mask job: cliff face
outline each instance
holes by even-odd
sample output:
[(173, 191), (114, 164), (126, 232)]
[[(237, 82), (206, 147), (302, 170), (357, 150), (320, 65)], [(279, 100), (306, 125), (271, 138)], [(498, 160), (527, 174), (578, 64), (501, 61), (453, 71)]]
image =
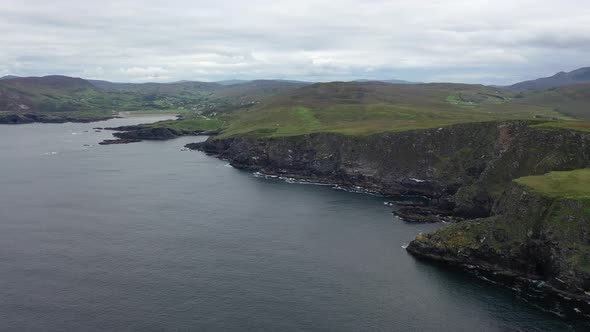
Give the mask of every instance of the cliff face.
[[(580, 300), (590, 300), (590, 202), (583, 201), (549, 198), (536, 193), (521, 185), (513, 184), (505, 192), (494, 207), (492, 217), (457, 223), (426, 235), (418, 235), (406, 249), (416, 256), (448, 262), (455, 264), (474, 265), (485, 270), (545, 281), (543, 288)], [(581, 302), (587, 313), (590, 308), (586, 302)]]
[(555, 294), (565, 294), (580, 301), (579, 307), (589, 313), (590, 287), (590, 203), (544, 197), (517, 184), (512, 180), (529, 175), (540, 175), (552, 171), (585, 168), (590, 167), (590, 133), (558, 130), (550, 131), (532, 128), (528, 122), (486, 123), (456, 125), (445, 128), (367, 136), (348, 136), (326, 133), (292, 137), (265, 138), (239, 137), (224, 139), (211, 138), (205, 142), (186, 145), (192, 149), (197, 149), (230, 161), (233, 166), (268, 173), (361, 187), (391, 195), (416, 194), (428, 197), (437, 214), (445, 213), (471, 218), (427, 235), (419, 235), (406, 249), (416, 256), (463, 265), (475, 265), (481, 269), (514, 277), (522, 277), (544, 281), (543, 287)]
[(457, 215), (469, 217), (482, 217), (490, 215), (494, 203), (501, 195), (506, 185), (513, 179), (521, 176), (542, 174), (552, 170), (566, 170), (586, 167), (590, 162), (590, 134), (565, 131), (545, 131), (529, 128), (529, 123), (523, 122), (502, 123), (492, 122), (458, 125), (442, 128), (365, 136), (350, 136), (328, 133), (320, 133), (301, 136), (269, 138), (237, 137), (222, 139), (211, 138), (205, 142), (186, 145), (190, 148), (201, 150), (227, 160), (235, 167), (256, 170), (270, 174), (284, 174), (290, 176), (365, 188), (386, 194), (396, 195), (413, 194), (429, 197), (437, 208)]

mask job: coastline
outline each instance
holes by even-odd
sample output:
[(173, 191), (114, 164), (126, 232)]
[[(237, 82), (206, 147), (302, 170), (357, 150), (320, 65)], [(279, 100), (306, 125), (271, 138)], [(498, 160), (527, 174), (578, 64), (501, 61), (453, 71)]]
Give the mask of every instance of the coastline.
[(87, 123), (98, 122), (118, 118), (134, 118), (166, 116), (177, 117), (181, 114), (171, 113), (129, 112), (117, 112), (110, 116), (89, 117), (79, 116), (74, 116), (70, 114), (48, 113), (39, 112), (37, 113), (6, 113), (0, 112), (0, 124), (7, 124), (11, 125), (18, 124), (41, 123)]
[[(470, 227), (482, 220), (498, 219), (513, 215), (530, 204), (505, 193), (514, 179), (531, 174), (543, 174), (555, 169), (576, 169), (588, 166), (586, 144), (581, 142), (590, 142), (590, 134), (567, 131), (546, 132), (529, 127), (529, 122), (484, 123), (452, 126), (448, 128), (357, 137), (323, 133), (291, 137), (258, 138), (254, 137), (232, 137), (224, 139), (211, 138), (205, 142), (186, 144), (187, 148), (201, 151), (227, 161), (234, 167), (264, 174), (319, 183), (361, 188), (387, 196), (415, 195), (428, 197), (430, 207), (412, 206), (413, 211), (425, 211), (430, 217), (437, 214), (427, 210), (433, 208), (450, 216), (466, 219), (445, 227), (466, 227), (455, 234), (472, 234)], [(557, 255), (545, 256), (544, 251), (531, 249), (545, 233), (528, 236), (522, 237), (499, 237), (501, 243), (512, 255), (506, 260), (504, 251), (489, 251), (487, 246), (475, 246), (472, 252), (463, 247), (463, 241), (441, 253), (437, 252), (440, 244), (436, 241), (431, 242), (421, 250), (416, 250), (421, 234), (405, 249), (414, 257), (477, 270), (517, 282), (525, 280), (537, 284), (542, 292), (557, 296), (574, 308), (574, 314), (584, 315), (590, 312), (590, 294), (583, 290), (586, 276), (576, 274), (569, 278), (561, 276), (570, 274), (568, 267), (552, 268), (548, 264), (559, 264), (569, 258)], [(537, 222), (537, 217), (524, 215), (518, 219), (512, 218), (513, 223)], [(550, 240), (557, 253), (567, 237)], [(485, 237), (474, 237), (474, 243), (488, 244)], [(523, 266), (511, 268), (511, 260), (521, 262)], [(550, 226), (539, 224), (547, 233), (552, 235)], [(507, 207), (498, 208), (502, 200)], [(511, 201), (523, 203), (509, 205)]]
[[(526, 292), (542, 292), (554, 300), (558, 300), (568, 306), (562, 309), (569, 315), (576, 317), (590, 318), (590, 302), (590, 295), (565, 291), (545, 282), (538, 276), (525, 274), (480, 260), (470, 258), (466, 255), (457, 257), (440, 255), (426, 251), (416, 250), (416, 241), (412, 240), (404, 249), (412, 256), (419, 260), (422, 260), (452, 268), (457, 268), (469, 273), (474, 274), (481, 279), (494, 284), (499, 284), (516, 292), (528, 301), (534, 300), (535, 294), (531, 295)], [(352, 185), (346, 181), (337, 182), (329, 181), (325, 178), (314, 176), (302, 176), (301, 174), (285, 172), (261, 172), (261, 169), (254, 167), (245, 167), (239, 164), (234, 164), (228, 159), (215, 154), (204, 152), (208, 155), (228, 162), (233, 168), (251, 172), (256, 176), (275, 179), (280, 179), (288, 183), (304, 183), (329, 186), (334, 188), (357, 193), (376, 195), (386, 198), (392, 198), (396, 199), (403, 196), (394, 196), (378, 191)], [(479, 219), (464, 219), (453, 223), (459, 225), (466, 224)], [(411, 223), (423, 223), (425, 222), (408, 221), (403, 219), (394, 212), (391, 213), (404, 222)], [(186, 144), (187, 149), (203, 151), (195, 148), (197, 143)], [(559, 313), (543, 307), (538, 308), (560, 316), (565, 313)], [(441, 217), (437, 222), (450, 224)], [(424, 207), (417, 205), (411, 205), (419, 209)], [(583, 311), (577, 312), (581, 307)]]
[(0, 124), (15, 125), (19, 124), (42, 123), (66, 123), (70, 122), (75, 123), (87, 123), (103, 121), (112, 119), (118, 116), (90, 117), (80, 117), (68, 115), (60, 116), (56, 116), (55, 114), (33, 113), (27, 113), (17, 114), (13, 113), (9, 114), (0, 114)]

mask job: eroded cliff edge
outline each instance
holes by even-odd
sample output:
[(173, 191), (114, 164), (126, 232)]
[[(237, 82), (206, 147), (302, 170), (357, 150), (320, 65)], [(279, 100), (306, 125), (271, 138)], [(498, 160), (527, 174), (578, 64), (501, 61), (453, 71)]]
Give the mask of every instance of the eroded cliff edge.
[(494, 206), (491, 217), (457, 223), (428, 234), (419, 235), (409, 244), (407, 251), (419, 257), (433, 259), (459, 265), (473, 265), (480, 269), (496, 273), (542, 281), (542, 288), (579, 301), (579, 307), (589, 313), (590, 307), (587, 302), (590, 296), (590, 201), (548, 197), (522, 185), (513, 182)]
[(234, 167), (255, 170), (269, 174), (276, 174), (352, 186), (358, 186), (388, 195), (405, 195), (410, 194), (426, 196), (438, 207), (458, 215), (474, 218), (490, 216), (493, 206), (511, 180), (522, 176), (543, 174), (553, 170), (567, 170), (587, 167), (590, 163), (590, 133), (570, 131), (550, 131), (531, 128), (529, 122), (489, 122), (457, 125), (441, 128), (364, 136), (352, 136), (330, 133), (320, 133), (298, 136), (261, 138), (244, 136), (221, 139), (213, 137), (204, 142), (188, 144), (188, 148), (200, 150), (229, 161)]
[(364, 136), (349, 136), (331, 133), (320, 133), (300, 136), (263, 138), (243, 136), (220, 139), (213, 137), (204, 142), (186, 145), (192, 149), (197, 149), (229, 161), (234, 167), (254, 170), (269, 174), (275, 174), (349, 186), (358, 186), (388, 195), (419, 195), (428, 197), (436, 213), (455, 215), (470, 219), (442, 229), (432, 234), (418, 236), (408, 248), (409, 252), (417, 256), (453, 263), (475, 265), (487, 270), (546, 281), (546, 289), (583, 299), (590, 299), (587, 292), (590, 288), (585, 262), (590, 252), (585, 251), (590, 239), (589, 210), (582, 202), (551, 199), (535, 194), (512, 182), (522, 176), (545, 174), (550, 171), (586, 168), (590, 166), (590, 133), (564, 130), (545, 130), (531, 127), (531, 123), (523, 121), (462, 124), (441, 128)]

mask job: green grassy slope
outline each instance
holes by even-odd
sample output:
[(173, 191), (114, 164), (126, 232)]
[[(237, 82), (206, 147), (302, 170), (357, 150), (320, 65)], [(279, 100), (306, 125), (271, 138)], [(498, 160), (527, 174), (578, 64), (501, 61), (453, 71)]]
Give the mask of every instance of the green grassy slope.
[(61, 76), (49, 76), (41, 78), (36, 77), (24, 78), (17, 78), (0, 81), (0, 110), (11, 112), (66, 112), (70, 113), (87, 112), (88, 114), (109, 112), (103, 106), (105, 98), (101, 92), (89, 83), (81, 79)]
[(540, 91), (532, 91), (522, 92), (519, 94), (520, 98), (519, 103), (525, 105), (542, 105), (552, 109), (566, 116), (582, 120), (590, 120), (590, 83), (572, 85)]
[[(224, 136), (247, 134), (261, 136), (283, 136), (322, 132), (334, 132), (357, 135), (438, 127), (459, 123), (513, 119), (568, 120), (575, 119), (590, 120), (590, 84), (581, 84), (542, 91), (515, 91), (479, 85), (457, 84), (391, 84), (380, 82), (339, 82), (310, 84), (281, 81), (262, 80), (230, 85), (198, 82), (128, 84), (86, 80), (61, 76), (18, 78), (0, 81), (0, 112), (44, 112), (93, 117), (103, 117), (119, 111), (158, 113), (170, 112), (188, 115), (222, 116), (224, 125)], [(547, 127), (586, 130), (587, 125), (577, 122), (554, 122), (543, 125)]]
[(347, 134), (369, 134), (387, 131), (398, 131), (437, 127), (460, 123), (508, 119), (568, 119), (551, 107), (533, 103), (523, 103), (517, 92), (478, 85), (454, 84), (428, 84), (402, 85), (373, 82), (336, 82), (310, 85), (266, 99), (256, 107), (234, 114), (222, 136), (245, 134), (264, 136), (281, 136), (296, 135), (317, 132), (335, 132)]
[(99, 113), (103, 116), (108, 113), (124, 111), (192, 113), (208, 115), (226, 113), (254, 106), (262, 99), (275, 94), (298, 88), (305, 84), (279, 81), (254, 81), (242, 84), (226, 85), (202, 82), (156, 83), (134, 84), (87, 80), (62, 76), (48, 76), (44, 77), (29, 77), (0, 80), (0, 112), (44, 112), (48, 113), (71, 112), (88, 115)]
[(178, 120), (173, 120), (161, 121), (150, 124), (147, 125), (150, 127), (157, 127), (173, 129), (182, 132), (189, 132), (204, 131), (217, 130), (221, 129), (224, 123), (222, 120), (217, 119), (207, 118), (192, 116), (188, 116)]
[(550, 197), (580, 200), (590, 200), (590, 169), (580, 169), (578, 170), (570, 171), (552, 172), (539, 176), (529, 176), (520, 178), (515, 181), (532, 189), (537, 192)]

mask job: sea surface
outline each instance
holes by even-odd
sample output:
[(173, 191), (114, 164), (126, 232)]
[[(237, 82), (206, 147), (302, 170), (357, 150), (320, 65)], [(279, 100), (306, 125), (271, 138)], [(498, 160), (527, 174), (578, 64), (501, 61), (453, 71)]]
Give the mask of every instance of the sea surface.
[(96, 143), (112, 136), (109, 131), (94, 132), (93, 127), (114, 126), (155, 121), (162, 117), (118, 119), (90, 124), (37, 124), (0, 126), (0, 331), (312, 331), (573, 331), (575, 323), (534, 307), (507, 288), (481, 280), (477, 276), (415, 259), (402, 248), (415, 236), (443, 225), (407, 224), (393, 217), (384, 197), (344, 191), (325, 186), (292, 183), (278, 179), (270, 179), (232, 168), (225, 162), (195, 151), (183, 151), (184, 144), (206, 139), (202, 137), (185, 137), (168, 141), (101, 146)]

